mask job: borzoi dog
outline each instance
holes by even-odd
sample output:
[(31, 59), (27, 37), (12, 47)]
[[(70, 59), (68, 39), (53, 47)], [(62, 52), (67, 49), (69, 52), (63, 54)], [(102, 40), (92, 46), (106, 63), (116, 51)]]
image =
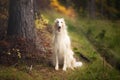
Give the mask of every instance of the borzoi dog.
[(76, 62), (76, 59), (74, 57), (74, 53), (71, 48), (71, 42), (67, 32), (67, 27), (63, 18), (57, 18), (55, 21), (54, 30), (53, 45), (53, 58), (52, 56), (53, 62), (54, 67), (55, 65), (55, 70), (59, 70), (59, 65), (63, 65), (63, 68), (62, 68), (65, 72), (67, 67), (68, 68), (74, 69), (74, 68), (82, 66), (82, 62)]

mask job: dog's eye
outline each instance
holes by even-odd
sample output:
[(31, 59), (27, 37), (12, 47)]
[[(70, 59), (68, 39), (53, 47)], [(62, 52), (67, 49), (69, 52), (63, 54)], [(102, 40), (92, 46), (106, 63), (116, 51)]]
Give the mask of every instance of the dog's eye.
[(56, 22), (59, 23), (59, 21)]
[(63, 23), (62, 21), (61, 23)]

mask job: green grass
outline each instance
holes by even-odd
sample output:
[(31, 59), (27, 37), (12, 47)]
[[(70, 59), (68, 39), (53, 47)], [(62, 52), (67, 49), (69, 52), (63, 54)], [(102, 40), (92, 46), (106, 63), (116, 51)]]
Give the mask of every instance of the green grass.
[(88, 65), (85, 65), (81, 68), (75, 71), (70, 75), (69, 80), (116, 80), (120, 79), (119, 75), (117, 74), (120, 74), (113, 69), (109, 67), (107, 66), (109, 65), (104, 65), (103, 67), (103, 62), (102, 64), (101, 60), (97, 60), (92, 63)]
[(33, 80), (33, 78), (28, 74), (22, 71), (20, 71), (13, 67), (10, 67), (0, 66), (0, 80)]
[[(81, 59), (79, 60), (83, 62), (83, 66), (74, 70), (67, 70), (67, 72), (62, 71), (62, 69), (58, 70), (60, 71), (55, 71), (53, 67), (50, 67), (50, 66), (46, 64), (42, 64), (40, 63), (33, 66), (33, 70), (30, 72), (29, 73), (26, 67), (28, 65), (24, 65), (20, 64), (18, 67), (14, 67), (10, 66), (8, 67), (2, 66), (0, 66), (0, 80), (119, 80), (120, 78), (120, 72), (119, 72), (114, 68), (107, 63), (94, 49), (90, 42), (88, 41), (83, 33), (84, 32), (87, 32), (89, 28), (90, 29), (93, 31), (91, 33), (94, 37), (99, 34), (102, 29), (108, 30), (105, 37), (114, 38), (110, 36), (114, 34), (110, 33), (109, 35), (109, 32), (111, 32), (113, 28), (109, 29), (106, 27), (108, 26), (112, 24), (112, 23), (108, 21), (109, 22), (100, 21), (102, 20), (89, 21), (86, 19), (80, 19), (78, 20), (67, 17), (62, 14), (60, 14), (54, 11), (45, 11), (40, 13), (42, 14), (49, 20), (49, 24), (52, 25), (53, 25), (54, 20), (58, 17), (64, 17), (67, 25), (68, 27), (69, 34), (71, 38), (72, 43), (72, 47), (74, 51), (75, 52), (77, 57)], [(86, 62), (81, 58), (79, 57), (79, 53), (81, 53), (88, 58), (91, 62)], [(103, 40), (104, 43), (109, 44), (110, 42), (107, 43)], [(81, 27), (83, 30), (84, 31), (82, 33)], [(99, 26), (96, 28), (97, 24)], [(117, 35), (116, 33), (113, 35)], [(113, 25), (116, 26), (116, 24)], [(113, 47), (112, 49), (114, 50)], [(115, 36), (114, 37), (115, 39)], [(113, 41), (114, 43), (114, 40)]]
[[(84, 20), (80, 19), (79, 22), (79, 24), (81, 24), (82, 31), (83, 29), (85, 33), (89, 33), (95, 40), (101, 44), (104, 44), (102, 45), (107, 46), (105, 47), (109, 49), (114, 53), (116, 53), (113, 55), (120, 56), (119, 52), (120, 54), (120, 48), (119, 50), (120, 46), (120, 41), (119, 43), (120, 39), (120, 29), (119, 25), (120, 27), (120, 22), (118, 21), (114, 21), (114, 22), (106, 20), (92, 20), (82, 19)], [(103, 38), (100, 38), (100, 35), (104, 29), (105, 33)]]

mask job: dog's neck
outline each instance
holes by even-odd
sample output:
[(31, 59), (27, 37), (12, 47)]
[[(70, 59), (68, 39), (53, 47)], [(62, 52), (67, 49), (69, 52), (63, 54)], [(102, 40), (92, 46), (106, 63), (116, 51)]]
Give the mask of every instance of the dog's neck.
[(69, 34), (66, 32), (68, 31), (64, 29), (59, 32), (57, 31), (54, 33), (56, 33), (55, 36), (59, 36), (57, 35), (61, 36)]

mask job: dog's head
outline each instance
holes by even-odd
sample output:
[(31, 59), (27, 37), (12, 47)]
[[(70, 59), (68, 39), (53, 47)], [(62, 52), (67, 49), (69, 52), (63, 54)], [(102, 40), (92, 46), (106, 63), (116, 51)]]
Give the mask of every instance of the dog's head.
[(55, 26), (54, 26), (57, 31), (60, 32), (62, 32), (60, 31), (66, 27), (65, 25), (65, 22), (63, 18), (57, 18), (55, 21)]

